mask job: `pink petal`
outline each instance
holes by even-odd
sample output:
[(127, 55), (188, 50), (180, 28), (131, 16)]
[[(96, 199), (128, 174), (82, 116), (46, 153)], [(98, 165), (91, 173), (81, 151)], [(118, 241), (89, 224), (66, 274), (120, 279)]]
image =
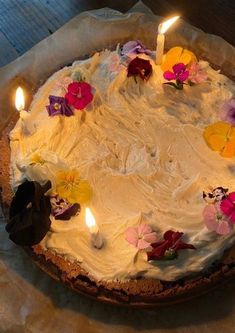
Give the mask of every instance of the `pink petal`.
[(137, 247), (138, 242), (139, 238), (138, 240), (137, 228), (131, 227), (130, 227), (126, 230), (125, 234), (125, 238), (128, 242), (136, 247)]
[(228, 197), (227, 197), (230, 201), (235, 203), (235, 192), (230, 192), (232, 193), (229, 193)]
[(152, 233), (145, 234), (143, 237), (144, 240), (150, 244), (157, 242), (157, 236), (156, 232), (150, 232)]
[(183, 82), (187, 80), (189, 76), (189, 71), (184, 71), (183, 73), (178, 76), (178, 80), (181, 82)]
[(141, 235), (147, 234), (152, 232), (152, 229), (150, 225), (142, 223), (142, 225), (141, 223), (138, 227), (138, 234)]
[(232, 228), (231, 224), (227, 223), (229, 222), (225, 220), (221, 220), (220, 223), (219, 221), (216, 229), (216, 232), (221, 235), (225, 235), (230, 233), (232, 229)]
[(84, 109), (89, 102), (88, 103), (84, 97), (82, 98), (77, 98), (74, 104), (73, 105), (76, 109), (80, 110)]
[(91, 85), (86, 82), (79, 82), (79, 87), (80, 85), (82, 95), (87, 94), (85, 93), (90, 93), (92, 88)]
[(175, 75), (176, 73), (176, 75), (182, 72), (183, 70), (184, 72), (186, 68), (185, 64), (181, 63), (177, 63), (179, 64), (175, 64), (172, 68)]
[(75, 94), (75, 95), (77, 94), (79, 90), (80, 84), (79, 82), (73, 82), (69, 84), (68, 87), (68, 92), (72, 93), (70, 94)]
[(164, 72), (163, 76), (166, 80), (171, 81), (171, 80), (175, 80), (176, 78), (175, 74), (169, 71), (165, 71), (167, 72)]
[(216, 230), (217, 227), (219, 222), (217, 221), (216, 217), (217, 211), (215, 205), (207, 205), (204, 209), (202, 214), (203, 214), (204, 223), (209, 230), (212, 231)]
[(235, 207), (231, 201), (227, 198), (225, 199), (223, 199), (220, 204), (220, 208), (223, 213), (228, 216), (230, 216), (233, 212), (235, 209)]
[(235, 224), (235, 211), (233, 211), (229, 217), (229, 218), (233, 224), (234, 222)]
[(215, 205), (211, 204), (210, 204), (206, 206), (205, 207), (202, 214), (203, 214), (203, 218), (208, 221), (209, 220), (214, 220), (217, 212), (216, 207)]
[(65, 98), (68, 104), (73, 105), (74, 104), (76, 100), (76, 96), (72, 94), (69, 92), (65, 94)]
[(150, 243), (146, 241), (143, 239), (139, 239), (137, 243), (137, 248), (140, 249), (145, 249), (150, 247)]

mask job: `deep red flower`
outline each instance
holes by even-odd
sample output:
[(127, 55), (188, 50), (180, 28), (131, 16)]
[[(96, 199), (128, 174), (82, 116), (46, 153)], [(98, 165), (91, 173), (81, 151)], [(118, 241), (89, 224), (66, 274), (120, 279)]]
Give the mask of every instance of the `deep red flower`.
[(163, 236), (164, 240), (161, 241), (156, 243), (151, 244), (152, 248), (153, 248), (152, 251), (147, 253), (148, 255), (148, 260), (153, 260), (170, 259), (174, 259), (178, 256), (177, 252), (178, 250), (187, 249), (195, 249), (195, 247), (191, 244), (186, 243), (181, 240), (184, 234), (185, 233), (179, 232), (175, 232), (171, 230), (169, 230), (165, 232)]
[(65, 98), (68, 104), (73, 106), (76, 109), (82, 110), (83, 109), (91, 102), (93, 98), (92, 89), (91, 85), (85, 82), (73, 82), (68, 85), (68, 91), (65, 96)]
[(150, 76), (152, 73), (152, 67), (151, 63), (147, 60), (137, 57), (136, 56), (129, 64), (127, 70), (128, 71), (127, 75), (128, 77), (133, 76), (141, 76), (139, 77), (143, 80), (148, 80)]

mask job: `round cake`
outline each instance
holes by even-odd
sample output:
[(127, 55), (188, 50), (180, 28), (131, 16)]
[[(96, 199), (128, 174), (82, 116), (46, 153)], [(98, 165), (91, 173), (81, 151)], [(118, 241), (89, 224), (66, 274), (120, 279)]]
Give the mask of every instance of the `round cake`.
[(21, 117), (10, 134), (11, 159), (10, 163), (11, 183), (14, 194), (9, 213), (9, 222), (6, 228), (12, 240), (23, 247), (45, 271), (54, 277), (62, 280), (76, 290), (107, 302), (145, 306), (175, 302), (196, 296), (235, 274), (233, 247), (235, 240), (235, 184), (233, 180), (235, 171), (235, 85), (231, 80), (212, 68), (208, 62), (199, 59), (190, 51), (176, 46), (165, 54), (161, 65), (155, 64), (155, 53), (148, 49), (140, 41), (131, 41), (113, 51), (105, 50), (85, 60), (77, 61), (53, 74), (35, 95), (28, 113), (20, 109)]

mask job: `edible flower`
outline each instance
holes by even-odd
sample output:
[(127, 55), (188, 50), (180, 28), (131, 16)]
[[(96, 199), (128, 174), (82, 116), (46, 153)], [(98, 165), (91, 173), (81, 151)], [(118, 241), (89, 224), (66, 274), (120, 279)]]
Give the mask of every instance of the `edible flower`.
[(57, 92), (58, 89), (60, 93), (64, 95), (67, 91), (67, 88), (69, 84), (73, 82), (72, 78), (68, 76), (64, 76), (66, 77), (63, 77), (57, 80), (55, 84), (55, 87), (54, 87)]
[(63, 115), (68, 117), (73, 115), (73, 113), (68, 104), (65, 98), (51, 95), (49, 97), (49, 101), (50, 105), (46, 106), (49, 116)]
[(151, 248), (151, 243), (153, 243), (157, 241), (157, 236), (155, 231), (154, 233), (150, 225), (145, 224), (141, 224), (137, 227), (129, 227), (126, 231), (125, 235), (125, 239), (131, 244), (135, 246), (136, 248), (140, 250), (144, 249)]
[(152, 67), (151, 63), (147, 60), (137, 57), (130, 62), (127, 69), (128, 73), (127, 75), (128, 77), (133, 76), (135, 77), (138, 76), (143, 80), (148, 80), (152, 73)]
[(18, 188), (11, 202), (9, 214), (9, 221), (6, 226), (6, 230), (9, 234), (9, 238), (15, 243), (22, 246), (31, 246), (39, 243), (44, 237), (49, 230), (51, 224), (50, 217), (51, 208), (49, 196), (45, 196), (45, 193), (50, 189), (51, 185), (49, 181), (42, 186), (38, 183), (34, 181), (24, 181)]
[(120, 58), (118, 54), (112, 54), (110, 58), (109, 65), (108, 63), (108, 68), (110, 72), (114, 72), (114, 73), (118, 72), (124, 67), (120, 62)]
[(42, 149), (38, 148), (38, 149), (25, 155), (24, 158), (17, 160), (17, 166), (27, 180), (39, 182), (42, 185), (46, 183), (49, 179), (54, 184), (54, 178), (55, 172), (59, 170), (64, 167), (64, 162), (61, 161), (55, 152), (46, 149)]
[[(226, 235), (230, 233), (232, 229), (232, 225), (230, 220), (222, 213), (220, 206), (220, 202), (218, 202), (214, 204), (210, 204), (205, 207), (203, 211), (203, 216), (204, 222), (209, 231), (214, 231), (220, 235)], [(235, 211), (235, 205), (234, 207), (234, 213)]]
[(75, 82), (75, 81), (68, 85), (68, 91), (65, 96), (65, 98), (68, 104), (73, 106), (76, 109), (81, 110), (85, 108), (93, 99), (92, 89), (91, 85), (86, 82)]
[(224, 157), (233, 157), (235, 154), (235, 127), (234, 127), (227, 123), (223, 122), (217, 122), (213, 124), (206, 127), (203, 134), (205, 140), (207, 144), (211, 149), (215, 151), (219, 151), (220, 155)]
[(194, 53), (188, 50), (178, 46), (176, 47), (174, 47), (169, 50), (164, 57), (163, 61), (161, 65), (161, 68), (163, 72), (167, 71), (172, 69), (175, 64), (182, 63), (187, 66), (194, 62), (197, 62), (197, 59)]
[(183, 89), (183, 82), (187, 80), (189, 76), (189, 72), (186, 67), (183, 63), (179, 63), (175, 65), (172, 68), (173, 71), (165, 71), (163, 75), (166, 80), (170, 81), (175, 80), (175, 83), (171, 82), (172, 83), (165, 83), (171, 85), (178, 89)]
[(206, 71), (201, 68), (200, 64), (194, 61), (195, 62), (192, 62), (188, 69), (189, 69), (189, 82), (194, 84), (198, 84), (206, 81), (207, 79), (207, 75)]
[(235, 126), (235, 98), (232, 99), (224, 103), (221, 108), (221, 119), (226, 122), (230, 123), (231, 125)]
[(57, 195), (53, 195), (50, 197), (50, 201), (52, 209), (51, 213), (55, 218), (57, 220), (68, 220), (73, 216), (77, 214), (80, 210), (80, 205), (77, 203), (72, 204), (68, 202), (68, 200), (61, 198)]
[(74, 169), (71, 170), (67, 171), (61, 171), (57, 172), (56, 177), (55, 193), (60, 197), (66, 199), (71, 203), (77, 203), (82, 204), (87, 202), (91, 199), (92, 193), (91, 187), (87, 181), (83, 179), (82, 180), (78, 171)]
[(138, 40), (134, 41), (129, 41), (123, 45), (121, 52), (121, 55), (128, 55), (126, 56), (133, 54), (137, 55), (138, 54), (144, 53), (149, 55), (152, 52), (147, 48), (145, 47), (143, 43)]
[(220, 206), (220, 208), (223, 214), (227, 216), (231, 221), (234, 225), (235, 221), (235, 192), (230, 192), (227, 197), (221, 201)]
[(183, 232), (177, 232), (170, 230), (169, 230), (165, 232), (163, 236), (164, 240), (151, 244), (152, 248), (153, 248), (152, 251), (147, 253), (149, 262), (151, 260), (159, 260), (163, 259), (170, 260), (177, 258), (178, 254), (177, 252), (178, 250), (187, 249), (195, 249), (195, 247), (191, 244), (186, 243), (182, 241), (182, 238), (184, 234)]

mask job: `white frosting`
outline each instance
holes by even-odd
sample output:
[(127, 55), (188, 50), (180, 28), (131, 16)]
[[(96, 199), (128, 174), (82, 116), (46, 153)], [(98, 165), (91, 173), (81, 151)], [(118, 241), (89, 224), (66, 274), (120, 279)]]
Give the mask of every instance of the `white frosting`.
[[(52, 218), (51, 229), (41, 243), (46, 248), (56, 252), (72, 261), (76, 260), (90, 275), (99, 280), (124, 280), (138, 276), (152, 277), (171, 281), (192, 273), (201, 271), (222, 255), (223, 251), (235, 242), (235, 229), (229, 236), (221, 236), (207, 230), (203, 223), (202, 213), (205, 203), (202, 198), (202, 191), (210, 187), (225, 186), (234, 192), (235, 186), (233, 171), (235, 160), (223, 158), (208, 148), (202, 136), (204, 126), (219, 120), (218, 112), (221, 103), (231, 98), (235, 91), (234, 84), (227, 78), (210, 68), (207, 62), (200, 62), (208, 72), (209, 81), (193, 86), (185, 86), (183, 91), (179, 91), (163, 84), (164, 80), (160, 68), (151, 60), (154, 72), (148, 81), (135, 83), (134, 78), (127, 78), (126, 68), (122, 68), (120, 72), (110, 72), (110, 63), (115, 52), (104, 51), (87, 60), (74, 63), (72, 67), (66, 67), (53, 75), (38, 91), (31, 106), (30, 115), (37, 129), (32, 136), (20, 135), (19, 122), (11, 135), (12, 161), (12, 179), (14, 187), (18, 186), (25, 177), (43, 182), (46, 175), (53, 180), (53, 174), (62, 167), (78, 169), (82, 177), (88, 180), (95, 192), (90, 206), (96, 218), (101, 233), (105, 240), (105, 246), (99, 250), (91, 247), (89, 234), (85, 225), (83, 212), (69, 221), (57, 221)], [(148, 223), (157, 231), (159, 240), (167, 229), (184, 232), (186, 241), (193, 244), (197, 249), (180, 251), (178, 259), (171, 261), (156, 261), (154, 264), (146, 261), (146, 252), (139, 251), (125, 240), (125, 230), (130, 226), (136, 226), (141, 222)], [(95, 100), (89, 108), (91, 112), (75, 111), (72, 117), (49, 117), (45, 107), (51, 94), (64, 96), (64, 91), (54, 84), (61, 78), (75, 73), (78, 69), (82, 70), (89, 83), (96, 89)], [(35, 153), (45, 156), (43, 164), (29, 166), (30, 156)]]

